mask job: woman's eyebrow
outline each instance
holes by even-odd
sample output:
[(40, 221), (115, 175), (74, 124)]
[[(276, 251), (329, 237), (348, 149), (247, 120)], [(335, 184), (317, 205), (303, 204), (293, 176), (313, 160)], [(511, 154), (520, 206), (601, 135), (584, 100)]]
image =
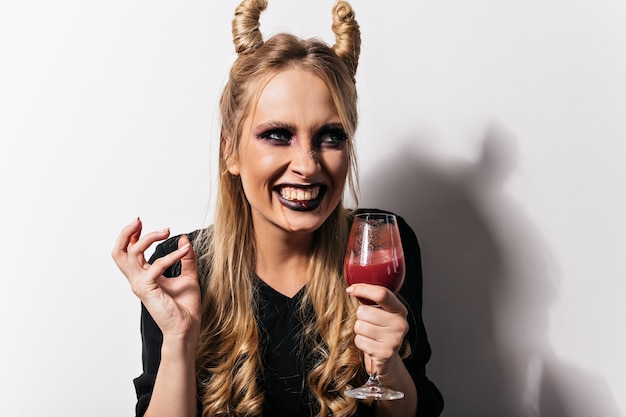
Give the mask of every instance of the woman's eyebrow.
[(327, 130), (345, 130), (342, 124), (340, 123), (326, 123), (328, 124), (324, 124), (317, 129), (318, 131)]
[[(298, 127), (293, 123), (276, 120), (271, 120), (260, 123), (256, 128), (257, 132), (258, 131), (273, 129), (283, 129), (292, 133), (293, 134), (297, 134), (299, 131)], [(345, 131), (342, 123), (336, 122), (331, 122), (312, 127), (309, 132), (310, 134), (314, 136), (322, 132), (337, 130)]]
[(258, 125), (257, 127), (261, 129), (269, 129), (274, 128), (283, 129), (287, 130), (291, 132), (295, 132), (297, 130), (296, 126), (291, 123), (279, 121), (267, 121)]

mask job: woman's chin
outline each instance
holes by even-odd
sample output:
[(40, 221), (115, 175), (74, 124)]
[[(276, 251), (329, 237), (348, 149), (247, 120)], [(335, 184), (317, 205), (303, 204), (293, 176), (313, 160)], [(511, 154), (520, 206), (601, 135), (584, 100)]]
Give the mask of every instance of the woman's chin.
[(306, 210), (303, 210), (299, 208), (292, 208), (292, 205), (281, 204), (281, 213), (286, 229), (292, 232), (311, 233), (317, 230), (325, 222), (332, 212), (332, 210), (325, 209), (325, 203), (317, 204), (315, 208)]

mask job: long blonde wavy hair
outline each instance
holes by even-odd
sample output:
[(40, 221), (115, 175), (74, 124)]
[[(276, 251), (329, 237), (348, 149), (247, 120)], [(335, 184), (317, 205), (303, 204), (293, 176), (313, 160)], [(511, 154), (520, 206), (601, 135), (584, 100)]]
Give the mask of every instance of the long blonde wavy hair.
[[(238, 151), (244, 121), (253, 111), (261, 91), (272, 76), (287, 69), (298, 68), (315, 74), (326, 83), (348, 136), (347, 142), (349, 158), (348, 188), (356, 202), (356, 164), (352, 139), (357, 126), (355, 74), (360, 50), (360, 32), (351, 7), (346, 1), (337, 1), (334, 6), (332, 28), (337, 40), (332, 47), (316, 39), (303, 40), (288, 34), (278, 34), (265, 41), (259, 29), (259, 16), (267, 6), (267, 0), (243, 0), (236, 10), (233, 22), (233, 39), (238, 57), (232, 67), (220, 101), (221, 123), (218, 191), (214, 226), (199, 235), (194, 244), (199, 257), (200, 277), (203, 293), (203, 313), (200, 343), (197, 354), (197, 375), (203, 416), (261, 416), (264, 394), (258, 383), (263, 373), (260, 335), (255, 314), (255, 244), (250, 209), (239, 177), (229, 173), (226, 161)], [(319, 406), (318, 416), (348, 416), (356, 411), (356, 401), (343, 395), (343, 390), (361, 382), (364, 376), (360, 353), (353, 344), (353, 327), (356, 302), (346, 294), (342, 266), (348, 231), (348, 211), (340, 204), (315, 233), (307, 269), (308, 281), (300, 310), (305, 321), (301, 345), (310, 351), (315, 360), (307, 376), (307, 387)], [(314, 316), (303, 312), (313, 309)]]

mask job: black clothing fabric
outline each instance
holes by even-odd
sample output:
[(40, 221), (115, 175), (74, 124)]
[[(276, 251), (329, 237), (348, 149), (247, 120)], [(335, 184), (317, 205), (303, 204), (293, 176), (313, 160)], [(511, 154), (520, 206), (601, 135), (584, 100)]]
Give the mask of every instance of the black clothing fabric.
[(261, 384), (265, 392), (264, 415), (310, 416), (311, 401), (304, 390), (306, 370), (306, 357), (297, 344), (299, 334), (302, 326), (298, 316), (299, 305), (302, 299), (304, 288), (291, 298), (278, 292), (257, 277), (256, 282), (259, 289), (259, 315), (261, 322), (259, 326), (263, 331), (261, 336), (264, 344), (263, 355), (264, 374)]
[[(259, 326), (263, 345), (263, 376), (261, 385), (265, 393), (264, 416), (283, 416), (306, 417), (315, 415), (317, 408), (316, 401), (309, 396), (306, 386), (306, 372), (311, 360), (298, 341), (303, 322), (297, 313), (304, 289), (300, 290), (295, 296), (290, 298), (276, 291), (257, 277)], [(408, 319), (409, 329), (406, 337), (411, 347), (411, 355), (404, 362), (416, 386), (418, 395), (418, 409), (416, 417), (438, 417), (443, 409), (443, 397), (434, 384), (426, 377), (425, 366), (431, 356), (431, 352), (421, 314), (422, 306), (422, 280), (420, 248), (414, 232), (399, 215), (398, 222), (406, 261), (406, 278), (398, 294), (409, 311)], [(137, 393), (136, 417), (143, 416), (149, 404), (160, 361), (162, 341), (162, 333), (146, 309), (142, 304), (141, 313), (142, 355), (143, 373), (133, 381)], [(158, 245), (149, 262), (151, 262), (177, 249), (178, 237), (173, 237)], [(356, 416), (362, 417), (372, 415), (375, 410), (360, 403)], [(167, 277), (175, 277), (180, 273), (178, 265), (174, 265), (163, 274)], [(194, 232), (188, 236), (192, 241), (198, 233)], [(361, 209), (370, 212), (381, 210)]]

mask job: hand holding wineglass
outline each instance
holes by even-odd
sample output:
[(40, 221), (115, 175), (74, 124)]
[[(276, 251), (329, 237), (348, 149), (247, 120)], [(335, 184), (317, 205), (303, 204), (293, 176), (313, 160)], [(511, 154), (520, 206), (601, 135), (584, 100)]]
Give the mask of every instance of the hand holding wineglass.
[[(400, 288), (404, 280), (405, 272), (404, 256), (396, 216), (386, 213), (363, 213), (356, 215), (350, 233), (344, 266), (345, 275), (348, 285), (363, 283), (384, 287), (376, 298), (382, 301), (388, 291), (395, 294)], [(382, 385), (378, 378), (378, 374), (374, 361), (372, 360), (369, 379), (363, 386), (346, 391), (346, 395), (361, 399), (399, 399), (404, 397), (404, 393), (387, 388)], [(406, 315), (406, 309), (398, 302), (394, 305), (399, 305), (398, 311), (382, 311), (377, 314), (377, 320), (388, 317), (390, 321), (399, 316)], [(362, 297), (358, 297), (362, 303), (371, 305), (377, 303)], [(392, 340), (391, 344), (396, 348), (400, 346), (402, 340)], [(400, 330), (394, 335), (403, 337), (406, 330)], [(374, 327), (382, 327), (373, 322)], [(402, 325), (397, 329), (406, 329)], [(388, 305), (380, 305), (388, 308)], [(406, 324), (405, 318), (402, 324)]]

